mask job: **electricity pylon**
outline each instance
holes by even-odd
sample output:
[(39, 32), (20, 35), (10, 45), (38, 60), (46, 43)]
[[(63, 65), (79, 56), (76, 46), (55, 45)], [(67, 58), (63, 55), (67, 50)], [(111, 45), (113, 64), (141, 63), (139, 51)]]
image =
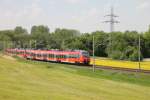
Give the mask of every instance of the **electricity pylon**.
[(105, 16), (106, 17), (110, 17), (110, 20), (107, 20), (103, 22), (106, 23), (110, 23), (110, 32), (114, 32), (114, 27), (115, 23), (119, 23), (120, 22), (114, 19), (117, 17), (118, 17), (120, 16), (116, 16), (114, 13), (114, 9), (115, 8), (111, 7), (111, 13), (110, 14)]

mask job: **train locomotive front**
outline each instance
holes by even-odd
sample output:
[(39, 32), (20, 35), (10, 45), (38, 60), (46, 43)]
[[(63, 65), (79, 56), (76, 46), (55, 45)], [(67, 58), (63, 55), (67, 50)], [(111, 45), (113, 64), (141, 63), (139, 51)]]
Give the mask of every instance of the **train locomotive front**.
[(89, 65), (90, 63), (90, 57), (89, 52), (85, 51), (80, 51), (80, 61), (82, 64)]

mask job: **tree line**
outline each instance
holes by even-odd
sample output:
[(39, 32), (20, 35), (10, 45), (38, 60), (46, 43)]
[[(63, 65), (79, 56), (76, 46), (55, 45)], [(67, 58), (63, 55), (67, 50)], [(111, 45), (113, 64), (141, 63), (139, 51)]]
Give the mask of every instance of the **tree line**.
[(104, 57), (108, 57), (113, 59), (126, 60), (137, 61), (138, 59), (138, 45), (139, 35), (141, 38), (141, 59), (150, 57), (150, 29), (143, 33), (139, 33), (135, 31), (115, 32), (109, 33), (102, 31), (97, 31), (89, 33), (81, 33), (77, 30), (71, 29), (63, 29), (57, 28), (54, 32), (50, 32), (50, 30), (47, 26), (41, 25), (37, 26), (32, 26), (31, 31), (29, 34), (26, 29), (18, 25), (15, 29), (11, 30), (4, 30), (0, 31), (0, 50), (4, 50), (6, 48), (22, 48), (43, 49), (53, 49), (68, 50), (72, 50), (76, 49), (85, 50), (89, 51), (92, 56), (93, 49), (92, 44), (93, 46), (93, 35), (95, 38), (95, 55), (97, 56)]

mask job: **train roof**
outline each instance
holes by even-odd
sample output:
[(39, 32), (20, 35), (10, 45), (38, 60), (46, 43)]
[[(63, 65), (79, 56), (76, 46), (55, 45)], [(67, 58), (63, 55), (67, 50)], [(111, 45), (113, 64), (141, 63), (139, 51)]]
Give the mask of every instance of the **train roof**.
[(34, 49), (30, 49), (16, 48), (12, 49), (10, 48), (9, 50), (23, 51), (25, 50), (28, 51), (33, 52), (37, 52), (46, 53), (44, 52), (48, 53), (51, 52), (55, 53), (53, 52), (60, 53), (58, 52), (63, 53), (81, 53), (86, 52), (88, 51), (82, 50), (63, 50), (65, 51), (56, 49), (49, 50), (45, 50), (37, 49), (36, 50)]

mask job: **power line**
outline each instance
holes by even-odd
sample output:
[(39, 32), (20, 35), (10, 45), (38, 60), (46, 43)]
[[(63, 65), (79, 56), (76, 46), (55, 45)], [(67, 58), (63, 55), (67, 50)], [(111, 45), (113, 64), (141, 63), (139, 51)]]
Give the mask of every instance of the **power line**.
[(110, 14), (105, 16), (106, 17), (110, 17), (110, 20), (107, 20), (103, 22), (106, 23), (110, 23), (110, 32), (114, 32), (114, 27), (115, 23), (119, 23), (119, 21), (115, 20), (116, 17), (120, 17), (114, 14), (114, 9), (115, 8), (111, 7), (111, 13)]

